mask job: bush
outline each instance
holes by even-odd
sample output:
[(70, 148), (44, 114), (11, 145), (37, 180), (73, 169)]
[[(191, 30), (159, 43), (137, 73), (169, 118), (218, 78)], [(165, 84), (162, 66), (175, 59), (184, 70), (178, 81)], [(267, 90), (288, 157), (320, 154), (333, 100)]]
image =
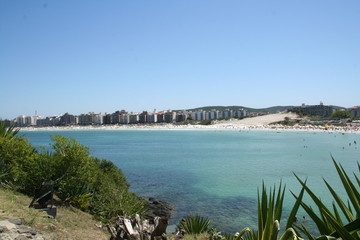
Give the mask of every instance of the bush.
[(122, 171), (111, 162), (107, 160), (103, 160), (90, 156), (88, 147), (82, 145), (72, 138), (67, 138), (58, 135), (52, 138), (53, 143), (51, 145), (53, 151), (49, 152), (37, 152), (26, 138), (14, 136), (4, 131), (8, 135), (0, 134), (0, 180), (9, 183), (19, 191), (32, 196), (39, 191), (43, 182), (53, 182), (56, 195), (63, 201), (83, 210), (89, 211), (102, 220), (109, 220), (119, 215), (129, 215), (142, 214), (145, 210), (145, 203), (133, 193), (129, 192), (129, 186)]

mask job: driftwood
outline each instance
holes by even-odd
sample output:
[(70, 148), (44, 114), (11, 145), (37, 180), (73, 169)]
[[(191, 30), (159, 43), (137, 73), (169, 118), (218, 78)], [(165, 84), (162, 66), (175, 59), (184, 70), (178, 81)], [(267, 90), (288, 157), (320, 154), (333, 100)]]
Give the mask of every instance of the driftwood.
[(122, 217), (118, 216), (116, 222), (115, 227), (108, 224), (107, 227), (111, 235), (111, 240), (151, 240), (160, 239), (167, 240), (166, 231), (167, 226), (168, 222), (167, 218), (163, 217), (154, 217), (154, 223), (152, 224), (147, 220), (141, 220), (140, 216), (137, 214), (135, 218), (129, 217)]

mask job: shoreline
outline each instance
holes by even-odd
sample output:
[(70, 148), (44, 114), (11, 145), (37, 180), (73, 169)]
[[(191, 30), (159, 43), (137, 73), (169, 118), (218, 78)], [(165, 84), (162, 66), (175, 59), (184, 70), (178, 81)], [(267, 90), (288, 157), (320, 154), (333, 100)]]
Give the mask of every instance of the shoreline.
[(63, 126), (41, 127), (22, 127), (20, 131), (56, 131), (87, 130), (154, 130), (241, 130), (248, 131), (261, 130), (278, 131), (321, 132), (330, 132), (347, 133), (351, 133), (360, 134), (360, 127), (340, 127), (331, 125), (326, 127), (322, 126), (304, 125), (289, 126), (277, 124), (275, 125), (249, 125), (235, 124), (230, 122), (228, 123), (221, 123), (209, 125), (187, 125), (165, 124), (143, 125), (139, 124), (135, 125), (102, 125), (98, 126), (94, 125), (86, 126)]
[(282, 113), (271, 114), (248, 118), (240, 119), (218, 120), (214, 120), (212, 124), (208, 125), (185, 125), (173, 123), (134, 124), (114, 125), (109, 125), (67, 126), (36, 127), (24, 127), (19, 129), (26, 131), (51, 131), (74, 130), (241, 130), (259, 130), (282, 131), (323, 132), (357, 133), (360, 133), (360, 126), (354, 127), (348, 127), (350, 126), (343, 127), (331, 125), (322, 126), (318, 126), (307, 124), (296, 124), (291, 126), (280, 124), (275, 124), (276, 122), (280, 122), (287, 118), (293, 120), (304, 120), (304, 119), (293, 113), (284, 112)]

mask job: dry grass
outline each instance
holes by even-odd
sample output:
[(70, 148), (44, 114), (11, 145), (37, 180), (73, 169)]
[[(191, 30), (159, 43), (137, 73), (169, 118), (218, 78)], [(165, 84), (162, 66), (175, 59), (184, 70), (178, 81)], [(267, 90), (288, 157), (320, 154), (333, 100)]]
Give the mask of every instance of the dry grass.
[(49, 240), (59, 240), (72, 239), (76, 240), (99, 239), (109, 239), (110, 237), (108, 233), (99, 229), (94, 225), (99, 222), (94, 220), (92, 216), (77, 209), (69, 207), (58, 207), (56, 219), (51, 219), (45, 214), (32, 208), (27, 208), (32, 199), (24, 195), (5, 189), (0, 189), (0, 218), (4, 216), (20, 218), (24, 219), (25, 223), (35, 228)]

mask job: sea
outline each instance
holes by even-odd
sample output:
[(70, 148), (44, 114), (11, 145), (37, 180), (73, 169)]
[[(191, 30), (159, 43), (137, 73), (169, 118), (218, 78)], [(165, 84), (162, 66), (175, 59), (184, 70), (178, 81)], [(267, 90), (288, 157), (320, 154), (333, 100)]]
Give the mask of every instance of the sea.
[[(358, 164), (360, 160), (360, 134), (334, 132), (254, 130), (224, 130), (214, 129), (188, 130), (125, 129), (120, 130), (51, 130), (21, 131), (21, 135), (25, 137), (37, 148), (44, 146), (50, 150), (51, 137), (57, 134), (74, 138), (83, 145), (89, 146), (91, 155), (114, 162), (125, 174), (133, 192), (139, 195), (164, 200), (175, 207), (170, 222), (172, 228), (186, 215), (197, 215), (208, 217), (219, 231), (235, 233), (246, 227), (257, 229), (257, 203), (258, 191), (264, 184), (268, 190), (278, 188), (281, 182), (285, 189), (282, 225), (284, 225), (295, 200), (290, 191), (298, 194), (302, 188), (295, 175), (307, 181), (307, 185), (331, 208), (332, 198), (324, 183), (323, 178), (331, 184), (345, 200), (346, 195), (332, 161), (332, 156), (352, 176), (359, 173)], [(298, 213), (299, 222), (311, 228), (316, 228), (301, 208)], [(309, 197), (305, 196), (303, 200), (313, 206)]]

